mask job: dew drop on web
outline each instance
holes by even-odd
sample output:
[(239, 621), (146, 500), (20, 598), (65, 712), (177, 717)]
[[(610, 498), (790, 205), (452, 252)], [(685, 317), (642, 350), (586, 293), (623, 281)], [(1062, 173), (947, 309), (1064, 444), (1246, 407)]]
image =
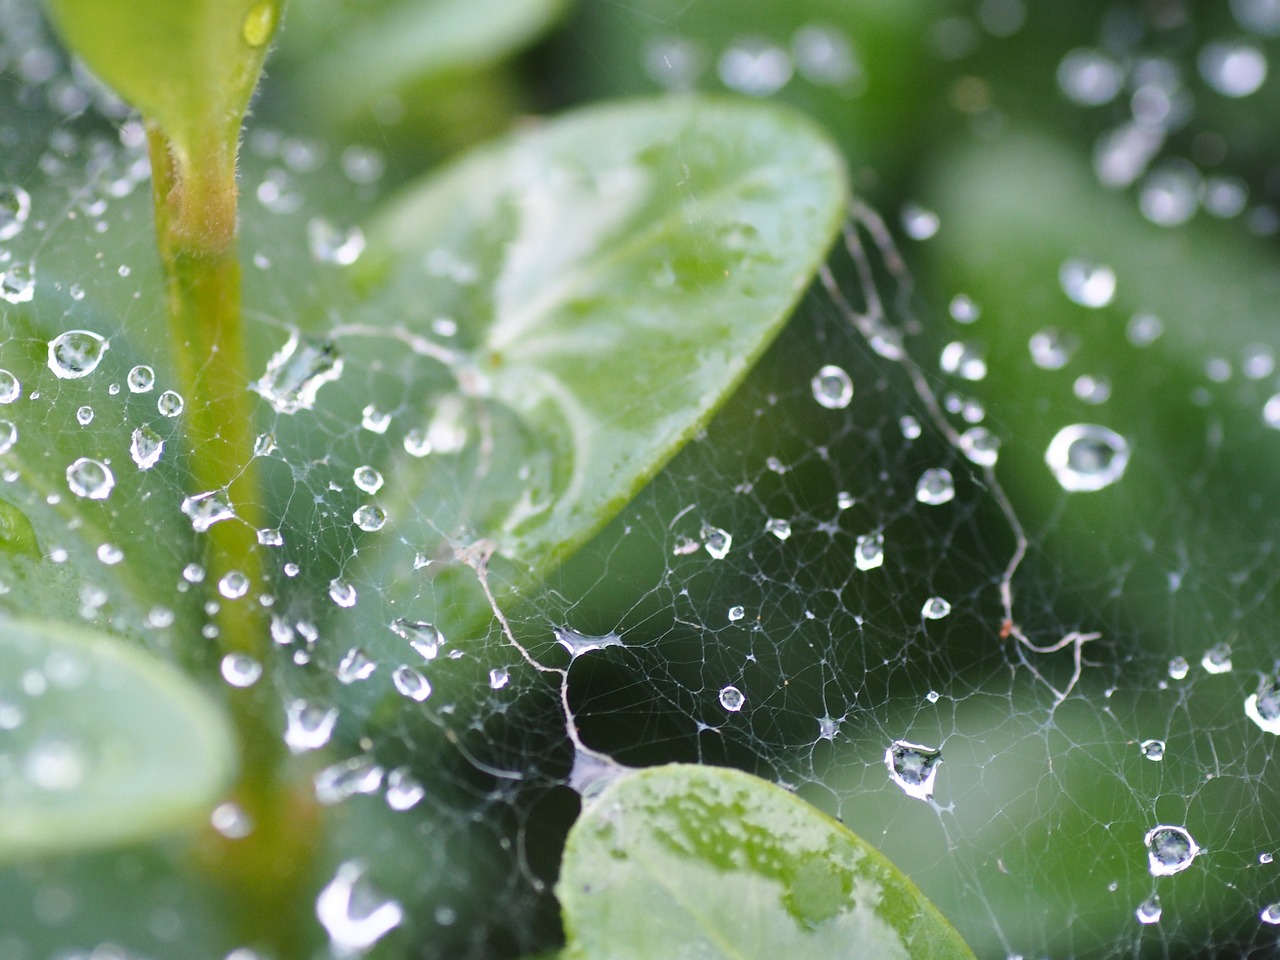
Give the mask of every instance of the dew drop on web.
[(313, 408), (320, 387), (339, 378), (343, 368), (343, 362), (332, 342), (301, 337), (295, 330), (277, 353), (272, 356), (262, 377), (250, 387), (267, 400), (277, 412), (288, 414)]
[(902, 740), (896, 740), (886, 749), (885, 762), (891, 778), (907, 795), (917, 799), (928, 800), (932, 797), (938, 766), (942, 759), (942, 750)]
[(72, 330), (61, 334), (48, 343), (48, 368), (60, 379), (77, 379), (87, 376), (95, 371), (109, 348), (109, 340), (96, 333), (84, 330)]
[(1165, 825), (1159, 825), (1148, 832), (1143, 840), (1147, 848), (1149, 869), (1153, 876), (1166, 876), (1179, 873), (1188, 868), (1201, 850), (1185, 827)]
[(852, 399), (854, 388), (850, 375), (841, 367), (834, 365), (826, 365), (819, 369), (811, 381), (811, 388), (814, 399), (823, 407), (829, 409), (841, 409), (847, 407)]
[(954, 499), (955, 495), (954, 479), (950, 471), (944, 468), (931, 468), (924, 471), (917, 482), (915, 497), (920, 503), (935, 506), (947, 503)]
[(1100, 490), (1116, 482), (1123, 476), (1130, 457), (1129, 444), (1123, 437), (1108, 428), (1094, 424), (1074, 424), (1061, 429), (1051, 441), (1045, 453), (1045, 461), (1064, 490), (1071, 492), (1087, 492)]
[(110, 468), (101, 461), (81, 456), (66, 468), (66, 480), (69, 488), (76, 496), (92, 500), (103, 500), (109, 496), (115, 484), (115, 478)]

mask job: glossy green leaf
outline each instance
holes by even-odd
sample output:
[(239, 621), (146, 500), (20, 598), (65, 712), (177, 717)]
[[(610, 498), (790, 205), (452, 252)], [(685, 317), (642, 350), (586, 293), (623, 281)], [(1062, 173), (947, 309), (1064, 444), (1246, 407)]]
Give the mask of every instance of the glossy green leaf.
[(792, 794), (740, 771), (673, 764), (626, 775), (589, 802), (568, 838), (557, 894), (562, 904), (568, 941), (566, 956), (580, 960), (655, 960), (674, 956), (774, 960), (779, 957), (864, 958), (968, 958), (973, 956), (948, 923), (909, 880), (872, 847)]
[(224, 716), (197, 687), (167, 664), (98, 632), (0, 615), (0, 698), (6, 717), (5, 747), (0, 763), (0, 859), (124, 842), (199, 824), (230, 781), (235, 765), (233, 738)]

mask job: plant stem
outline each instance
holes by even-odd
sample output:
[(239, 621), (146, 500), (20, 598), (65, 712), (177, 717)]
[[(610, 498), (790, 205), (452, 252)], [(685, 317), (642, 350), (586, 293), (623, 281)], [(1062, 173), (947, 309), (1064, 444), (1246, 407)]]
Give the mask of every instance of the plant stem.
[[(209, 598), (219, 603), (214, 620), (221, 654), (247, 654), (270, 672), (271, 654), (267, 615), (258, 600), (265, 576), (255, 538), (261, 523), (260, 485), (252, 451), (254, 441), (241, 304), (241, 275), (236, 246), (236, 197), (234, 145), (228, 150), (215, 137), (193, 155), (179, 151), (158, 127), (148, 126), (158, 244), (165, 277), (171, 341), (180, 390), (185, 399), (184, 424), (193, 495), (216, 491), (235, 507), (236, 518), (215, 523), (204, 533), (206, 582), (214, 584), (233, 570), (247, 576), (251, 591), (240, 599)], [(314, 806), (308, 794), (293, 789), (280, 775), (287, 755), (280, 734), (280, 714), (272, 698), (268, 675), (253, 686), (232, 692), (229, 701), (240, 746), (241, 774), (233, 796), (254, 825), (251, 834), (239, 840), (213, 836), (204, 855), (228, 889), (242, 936), (255, 945), (269, 946), (281, 960), (301, 955), (302, 945), (294, 939), (299, 926), (287, 915), (300, 908), (298, 894), (309, 869)]]

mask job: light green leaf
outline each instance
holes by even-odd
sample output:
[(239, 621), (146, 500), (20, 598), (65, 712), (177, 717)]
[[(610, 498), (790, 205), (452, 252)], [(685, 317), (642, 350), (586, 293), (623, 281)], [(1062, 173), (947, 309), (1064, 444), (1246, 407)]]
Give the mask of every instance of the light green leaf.
[(235, 764), (232, 733), (224, 717), (200, 690), (169, 665), (100, 633), (0, 615), (0, 701), (7, 717), (4, 751), (0, 756), (0, 859), (124, 842), (198, 824), (229, 783)]
[(626, 775), (590, 802), (569, 834), (557, 891), (563, 910), (568, 941), (567, 957), (583, 960), (654, 960), (675, 956), (775, 960), (780, 957), (848, 958), (970, 958), (973, 954), (922, 893), (877, 851), (843, 827), (784, 790), (736, 770), (672, 764)]

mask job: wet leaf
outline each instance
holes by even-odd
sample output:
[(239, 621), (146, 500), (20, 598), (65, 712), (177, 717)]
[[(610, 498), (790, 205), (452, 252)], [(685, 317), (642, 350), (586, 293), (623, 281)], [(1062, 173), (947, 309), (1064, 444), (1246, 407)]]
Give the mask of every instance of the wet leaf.
[(171, 667), (102, 633), (4, 616), (0, 618), (0, 696), (7, 718), (5, 776), (0, 779), (0, 859), (138, 840), (200, 823), (228, 783), (235, 764), (232, 736), (226, 720), (201, 691)]
[(568, 941), (565, 957), (643, 960), (680, 955), (733, 958), (761, 957), (964, 958), (973, 956), (948, 923), (909, 880), (872, 847), (795, 796), (747, 774), (723, 768), (671, 765), (628, 774), (590, 802), (569, 835), (557, 892), (563, 908)]

